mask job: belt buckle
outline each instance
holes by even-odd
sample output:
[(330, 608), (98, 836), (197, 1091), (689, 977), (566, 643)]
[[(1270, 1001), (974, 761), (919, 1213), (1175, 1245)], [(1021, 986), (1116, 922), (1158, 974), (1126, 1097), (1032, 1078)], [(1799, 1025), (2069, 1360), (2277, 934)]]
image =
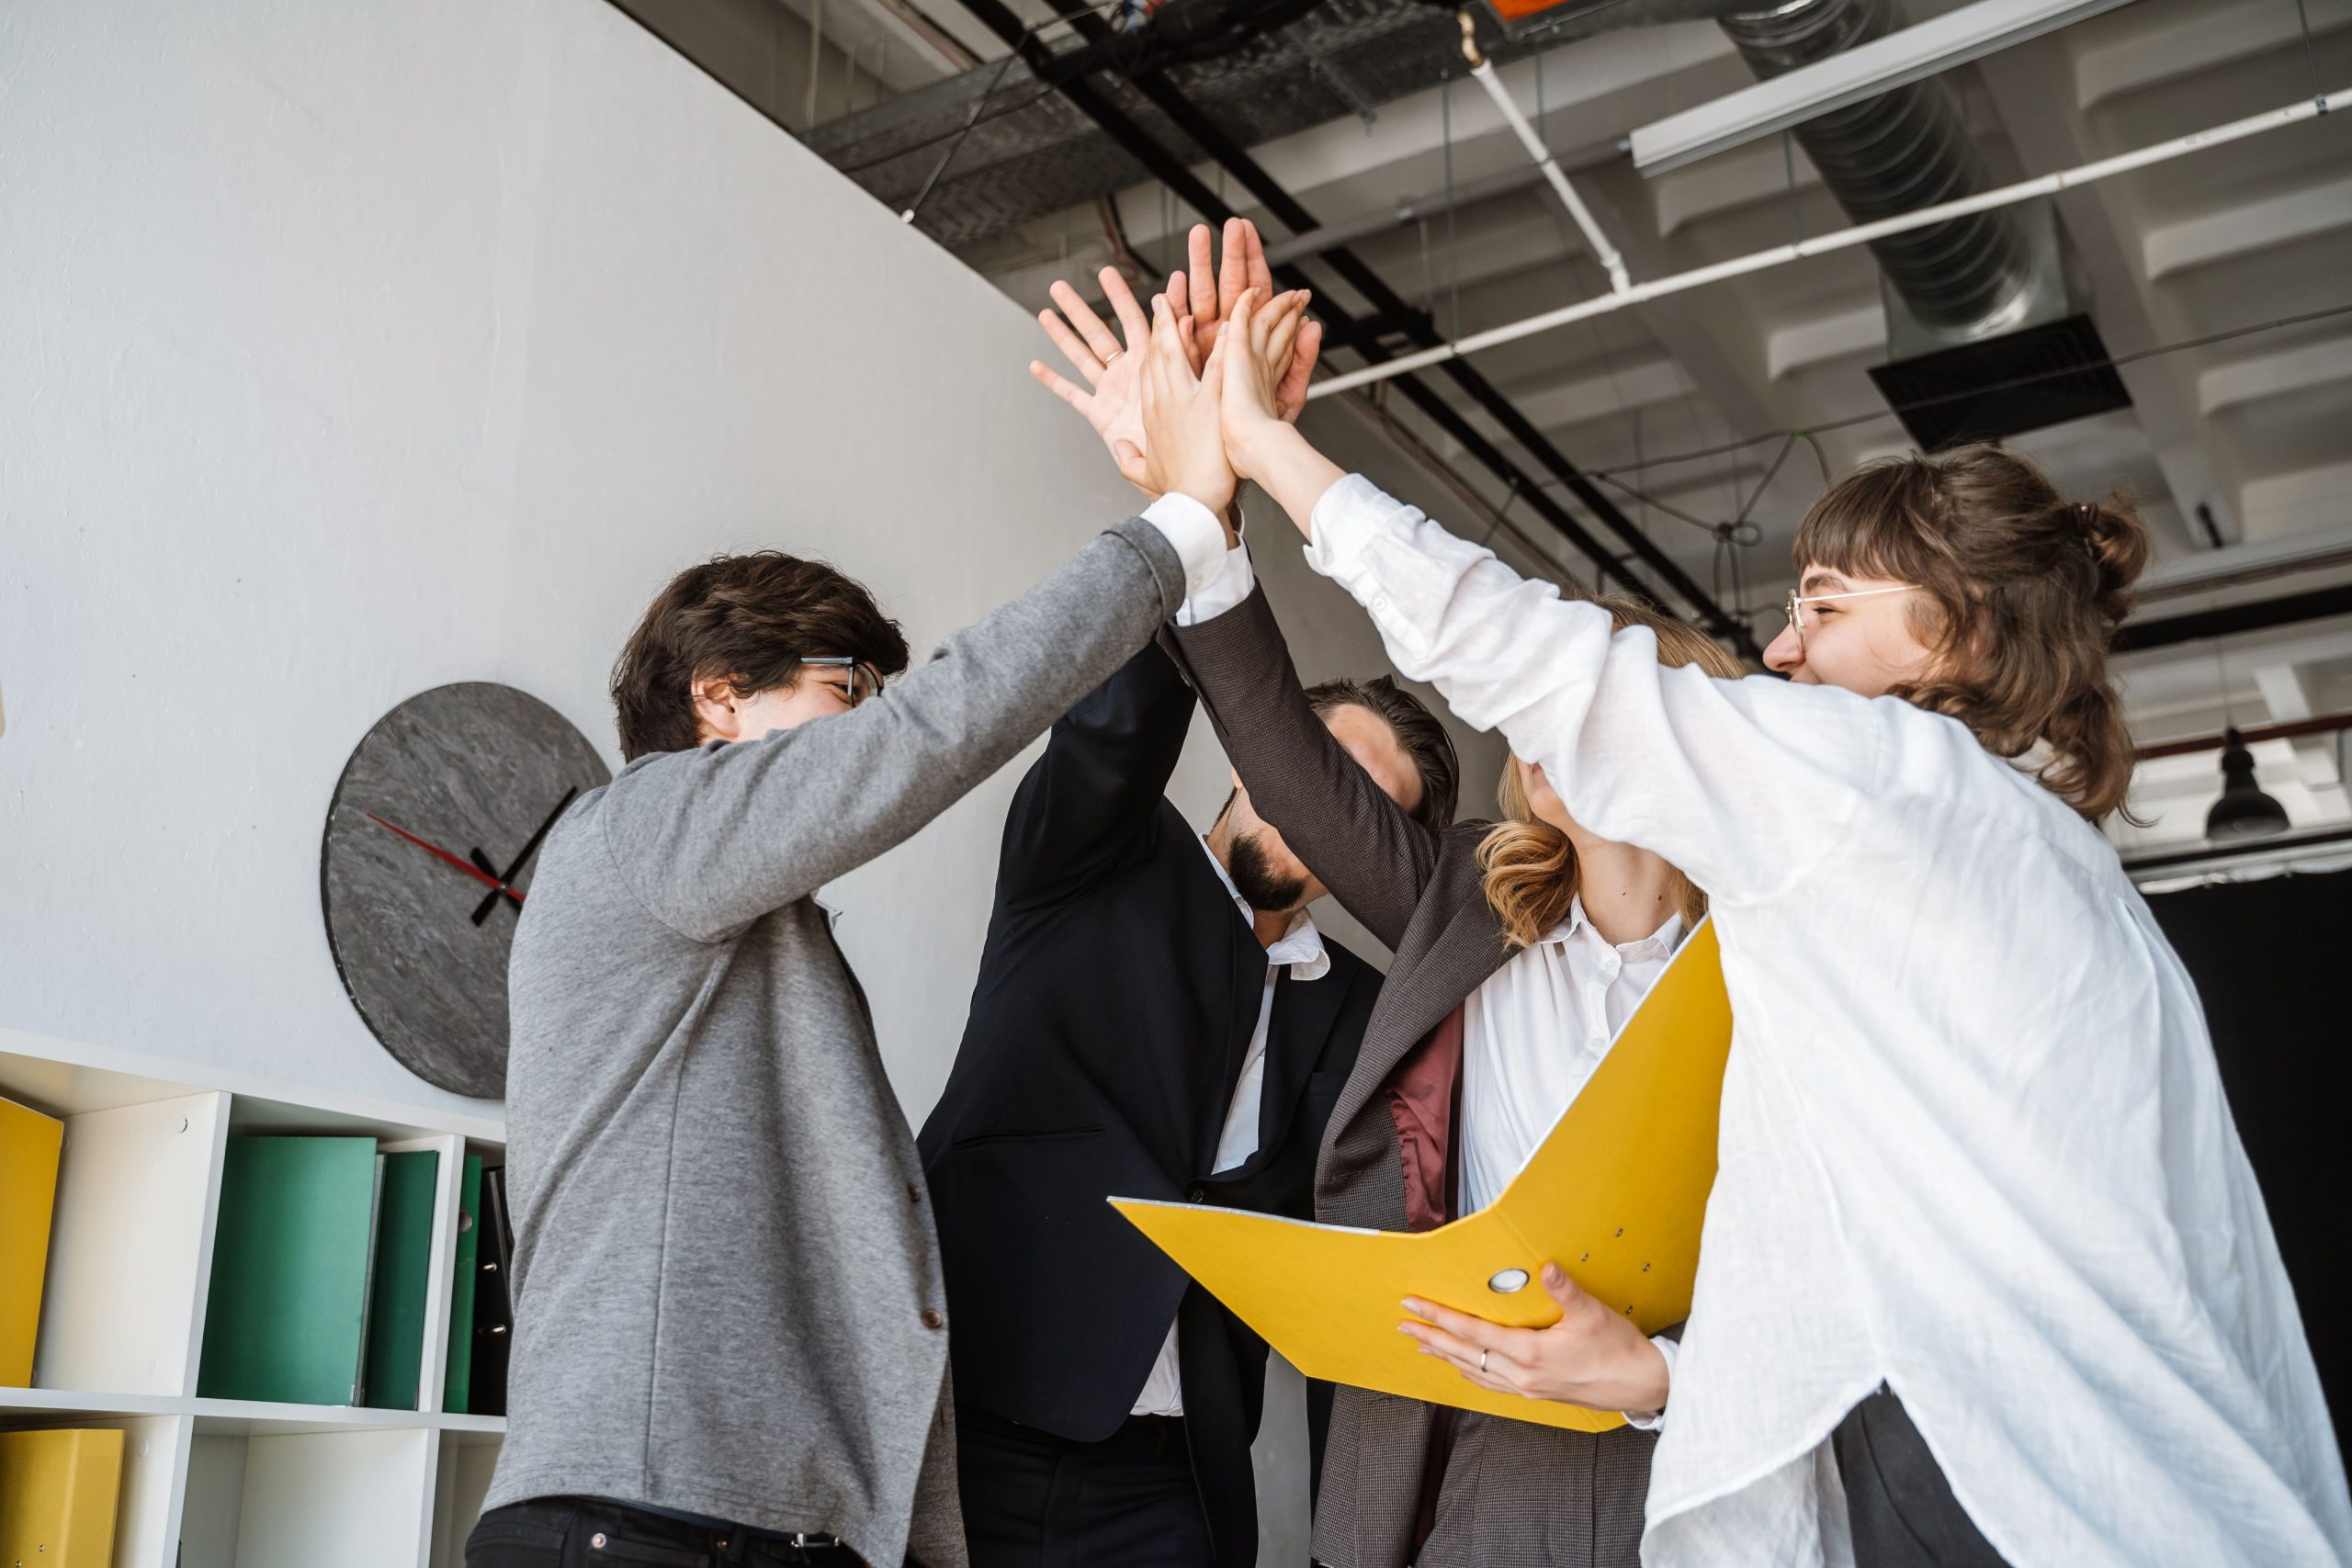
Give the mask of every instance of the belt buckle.
[(789, 1544), (797, 1550), (820, 1550), (837, 1548), (840, 1544), (839, 1537), (795, 1532), (790, 1538)]

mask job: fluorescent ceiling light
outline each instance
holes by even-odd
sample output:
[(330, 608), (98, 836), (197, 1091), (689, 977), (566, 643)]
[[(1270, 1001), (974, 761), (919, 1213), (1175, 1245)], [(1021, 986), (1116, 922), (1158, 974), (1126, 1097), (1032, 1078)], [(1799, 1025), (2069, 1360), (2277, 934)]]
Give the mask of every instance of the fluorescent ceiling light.
[(2129, 3), (2125, 0), (1979, 0), (1936, 17), (1634, 130), (1631, 140), (1634, 163), (1645, 175), (1659, 174), (1764, 136)]

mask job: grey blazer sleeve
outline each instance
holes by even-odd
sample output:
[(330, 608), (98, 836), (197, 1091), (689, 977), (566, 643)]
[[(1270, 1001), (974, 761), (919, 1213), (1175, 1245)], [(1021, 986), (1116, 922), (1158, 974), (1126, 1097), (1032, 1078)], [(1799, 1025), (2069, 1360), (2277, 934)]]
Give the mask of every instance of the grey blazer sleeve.
[(1161, 639), (1195, 686), (1222, 746), (1261, 816), (1279, 829), (1287, 844), (1354, 917), (1394, 951), (1436, 868), (1437, 837), (1391, 800), (1332, 736), (1309, 705), (1262, 590), (1258, 587), (1239, 606), (1204, 622), (1168, 629)]
[(1101, 536), (1033, 589), (945, 639), (928, 664), (858, 708), (752, 740), (672, 753), (625, 771), (609, 788), (601, 816), (609, 851), (623, 876), (656, 918), (690, 939), (718, 941), (901, 842), (996, 770), (1142, 646), (1183, 601), (1186, 573), (1175, 549), (1152, 524), (1132, 517)]

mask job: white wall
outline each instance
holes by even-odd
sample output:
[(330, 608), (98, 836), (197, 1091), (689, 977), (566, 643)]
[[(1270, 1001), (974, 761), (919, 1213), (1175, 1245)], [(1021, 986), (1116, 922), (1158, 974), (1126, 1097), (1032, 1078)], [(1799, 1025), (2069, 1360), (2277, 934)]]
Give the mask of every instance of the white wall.
[[(22, 0), (0, 11), (0, 672), (11, 724), (0, 741), (0, 1022), (426, 1103), (443, 1100), (379, 1050), (342, 992), (323, 942), (315, 869), (323, 810), (349, 748), (396, 701), (447, 680), (498, 679), (538, 694), (609, 747), (604, 675), (629, 622), (669, 572), (711, 551), (768, 545), (828, 556), (873, 584), (920, 647), (1027, 584), (1127, 505), (1085, 430), (1023, 376), (1035, 330), (1022, 312), (601, 0), (343, 0), (330, 7), (247, 0), (126, 8)], [(976, 956), (1004, 778), (887, 863), (844, 884), (845, 940), (869, 979), (891, 1066), (918, 1115), (944, 1075)]]
[[(134, 8), (26, 0), (0, 9), (0, 1023), (429, 1104), (442, 1100), (376, 1047), (334, 978), (317, 908), (316, 856), (325, 802), (352, 744), (395, 702), (444, 681), (492, 678), (536, 693), (609, 748), (604, 675), (627, 626), (670, 571), (711, 551), (768, 545), (827, 556), (873, 584), (921, 648), (1043, 573), (1130, 502), (1082, 425), (1022, 374), (1037, 335), (1023, 313), (601, 0), (367, 0), (327, 7), (243, 0)], [(893, 1074), (918, 1119), (942, 1081), (966, 1000), (1009, 771), (908, 847), (842, 885), (844, 942), (869, 980)], [(1372, 632), (1336, 590), (1306, 573), (1278, 517), (1262, 516), (1261, 554), (1309, 677), (1383, 668)], [(1223, 763), (1202, 739), (1176, 792), (1204, 820), (1223, 795)], [(1478, 809), (1493, 775), (1486, 756), (1464, 795)]]
[[(322, 933), (316, 857), (327, 799), (352, 745), (394, 703), (442, 682), (495, 679), (545, 698), (610, 750), (605, 674), (628, 626), (671, 571), (712, 551), (767, 546), (825, 555), (873, 585), (921, 648), (1034, 580), (1130, 503), (1087, 429), (1023, 376), (1036, 332), (1023, 312), (601, 0), (188, 0), (132, 6), (16, 0), (0, 8), (0, 1024), (421, 1104), (453, 1104), (381, 1052), (342, 992)], [(834, 889), (899, 1091), (919, 1121), (944, 1078), (976, 966), (998, 826), (1016, 766), (898, 852)], [(1369, 628), (1267, 513), (1261, 556), (1309, 677), (1384, 668)], [(1176, 794), (1204, 824), (1224, 793), (1224, 765), (1200, 726)], [(1298, 1467), (1277, 1458), (1276, 1557), (1304, 1556)], [(1473, 752), (1464, 806), (1481, 811), (1494, 774), (1492, 743)]]

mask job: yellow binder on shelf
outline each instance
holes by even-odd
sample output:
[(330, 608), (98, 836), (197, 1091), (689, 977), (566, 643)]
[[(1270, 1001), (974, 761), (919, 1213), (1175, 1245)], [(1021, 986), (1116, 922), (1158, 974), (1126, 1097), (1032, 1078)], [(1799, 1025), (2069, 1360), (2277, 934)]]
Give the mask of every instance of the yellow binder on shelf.
[(1705, 1204), (1715, 1175), (1720, 1096), (1733, 1024), (1712, 922), (1702, 922), (1687, 940), (1576, 1100), (1504, 1192), (1490, 1206), (1432, 1231), (1410, 1234), (1326, 1225), (1222, 1208), (1115, 1198), (1113, 1205), (1307, 1377), (1573, 1430), (1600, 1431), (1623, 1425), (1622, 1415), (1486, 1392), (1396, 1331), (1409, 1294), (1511, 1326), (1545, 1327), (1561, 1314), (1539, 1279), (1543, 1263), (1555, 1260), (1582, 1289), (1623, 1312), (1646, 1334), (1684, 1319), (1691, 1303)]
[(9, 1100), (0, 1100), (0, 1388), (30, 1385), (62, 1135), (62, 1122)]
[(0, 1563), (39, 1563), (43, 1568), (108, 1568), (112, 1559), (126, 1437), (120, 1429), (51, 1429), (0, 1433)]

